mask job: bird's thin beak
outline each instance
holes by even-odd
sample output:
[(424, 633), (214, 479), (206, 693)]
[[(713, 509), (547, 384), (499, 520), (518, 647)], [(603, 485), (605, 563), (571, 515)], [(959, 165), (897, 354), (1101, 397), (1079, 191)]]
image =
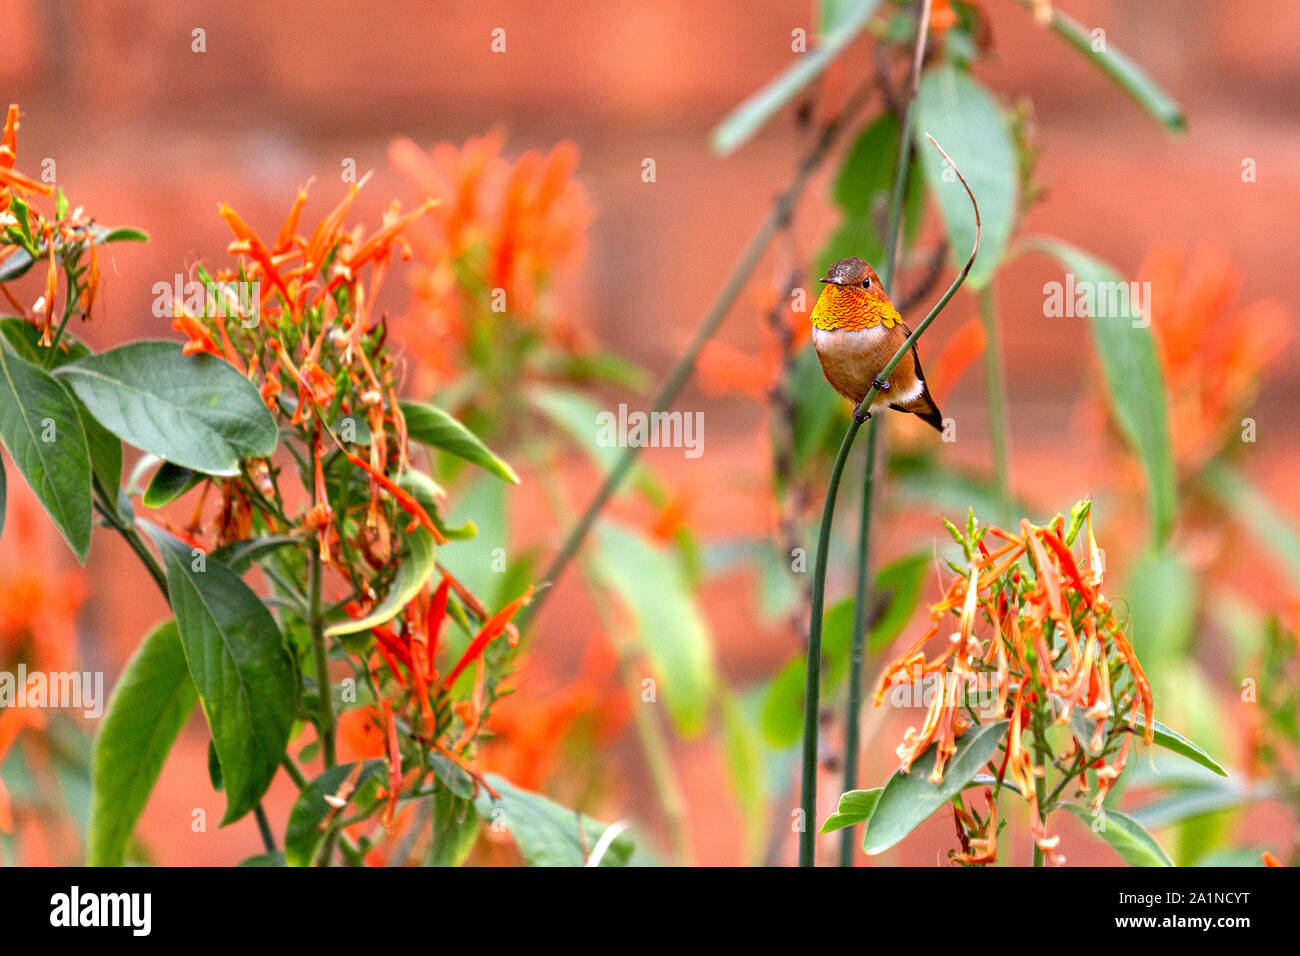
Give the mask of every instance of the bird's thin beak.
[(834, 280), (827, 278), (822, 278), (817, 281), (824, 284), (836, 284)]

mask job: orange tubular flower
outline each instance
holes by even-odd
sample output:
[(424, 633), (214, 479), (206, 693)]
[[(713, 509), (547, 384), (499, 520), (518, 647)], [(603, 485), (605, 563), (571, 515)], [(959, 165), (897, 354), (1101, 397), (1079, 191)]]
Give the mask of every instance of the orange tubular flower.
[(465, 668), (480, 656), (492, 640), (506, 631), (508, 623), (522, 607), (530, 602), (534, 589), (531, 585), (524, 594), (486, 621), (442, 683), (441, 689), (445, 690), (453, 685)]
[(2, 138), (0, 138), (0, 212), (9, 210), (12, 193), (25, 194), (37, 194), (48, 197), (54, 194), (54, 186), (33, 180), (14, 169), (17, 150), (16, 135), (19, 124), (19, 107), (15, 104), (10, 104)]

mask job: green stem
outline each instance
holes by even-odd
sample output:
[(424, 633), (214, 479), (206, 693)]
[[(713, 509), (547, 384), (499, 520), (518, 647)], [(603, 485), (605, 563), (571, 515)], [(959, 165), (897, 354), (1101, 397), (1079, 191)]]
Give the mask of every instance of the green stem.
[[(876, 461), (881, 430), (873, 423), (868, 433), (867, 458), (864, 469), (859, 529), (854, 615), (846, 722), (844, 792), (856, 789), (860, 743), (861, 703), (870, 576), (870, 552), (869, 541)], [(909, 92), (901, 121), (887, 223), (885, 258), (882, 267), (882, 281), (886, 290), (891, 289), (901, 240), (901, 227), (909, 167), (914, 106), (928, 33), (930, 0), (924, 0), (917, 14), (917, 37), (910, 76)], [(853, 866), (857, 827), (848, 827), (841, 833), (840, 866)]]
[[(825, 126), (817, 141), (799, 166), (790, 184), (778, 198), (767, 218), (749, 243), (683, 354), (671, 370), (651, 402), (652, 413), (667, 410), (693, 373), (699, 354), (724, 320), (776, 234), (789, 220), (799, 197), (836, 142), (873, 94), (869, 84), (864, 84), (837, 118)], [(615, 464), (541, 577), (552, 585), (538, 593), (531, 604), (520, 613), (518, 621), (521, 630), (537, 615), (555, 589), (554, 585), (575, 556), (601, 513), (630, 472), (641, 451), (639, 447), (624, 447)]]
[[(827, 562), (836, 496), (845, 463), (858, 431), (878, 393), (874, 385), (856, 408), (832, 470), (822, 517), (814, 576), (810, 621), (804, 717), (799, 855), (800, 866), (815, 866), (816, 785), (822, 630)], [(971, 254), (959, 274), (940, 299), (879, 373), (878, 380), (886, 381), (964, 282), (978, 254), (981, 234), (981, 219), (977, 202), (960, 170), (937, 142), (926, 135), (953, 169), (971, 201), (975, 217), (976, 233)]]
[(1009, 428), (1005, 376), (994, 292), (991, 284), (983, 287), (978, 294), (980, 313), (985, 332), (985, 374), (996, 487), (1003, 512), (1002, 519), (1006, 521), (1011, 519), (1011, 482), (1009, 448)]
[(257, 824), (265, 849), (267, 853), (275, 853), (277, 850), (268, 818), (261, 802), (254, 807), (254, 812)]
[(318, 549), (313, 546), (310, 552), (309, 577), (310, 604), (307, 622), (311, 636), (318, 694), (318, 722), (324, 762), (327, 769), (337, 766), (335, 739), (335, 720), (333, 711), (332, 688), (328, 671), (328, 652), (321, 609), (322, 601), (322, 563)]
[(166, 600), (170, 600), (166, 577), (161, 567), (145, 545), (138, 532), (120, 519), (115, 510), (108, 507), (99, 496), (94, 499), (94, 507), (131, 547), (148, 571)]
[[(872, 419), (867, 431), (867, 447), (860, 517), (855, 598), (846, 719), (844, 769), (844, 793), (857, 789), (863, 676), (864, 669), (870, 569), (870, 532), (878, 441), (881, 427)], [(857, 827), (852, 825), (841, 832), (840, 866), (853, 866)]]

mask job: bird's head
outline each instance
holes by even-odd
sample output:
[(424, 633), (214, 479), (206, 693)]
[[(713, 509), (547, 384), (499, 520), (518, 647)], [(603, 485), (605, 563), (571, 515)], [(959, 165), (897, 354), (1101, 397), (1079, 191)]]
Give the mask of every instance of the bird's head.
[(856, 257), (848, 257), (839, 260), (829, 268), (826, 277), (819, 281), (825, 284), (812, 313), (811, 320), (815, 326), (826, 330), (843, 329), (859, 330), (882, 324), (891, 329), (900, 318), (874, 269), (866, 260)]

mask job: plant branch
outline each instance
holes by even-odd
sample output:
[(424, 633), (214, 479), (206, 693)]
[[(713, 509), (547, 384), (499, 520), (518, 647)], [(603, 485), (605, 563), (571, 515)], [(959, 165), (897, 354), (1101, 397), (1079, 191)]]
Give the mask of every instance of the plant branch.
[[(833, 467), (827, 491), (819, 535), (810, 620), (804, 722), (801, 799), (802, 819), (799, 860), (801, 866), (815, 866), (815, 840), (816, 784), (822, 629), (825, 594), (825, 582), (831, 529), (838, 487), (849, 451), (879, 391), (874, 385), (856, 408)], [(963, 283), (974, 263), (980, 245), (981, 221), (977, 200), (960, 170), (933, 137), (927, 134), (927, 138), (953, 169), (971, 201), (975, 216), (976, 232), (971, 254), (959, 274), (941, 298), (878, 374), (877, 380), (886, 381)]]
[[(776, 234), (789, 219), (796, 203), (809, 181), (858, 112), (862, 110), (875, 92), (869, 80), (859, 88), (838, 116), (824, 126), (819, 137), (800, 164), (789, 186), (780, 194), (767, 218), (749, 243), (680, 359), (672, 368), (652, 400), (652, 413), (665, 411), (672, 404), (692, 374), (700, 352), (724, 320)], [(520, 630), (540, 612), (563, 572), (572, 561), (603, 510), (630, 472), (642, 449), (628, 445), (540, 578), (552, 586), (540, 592), (520, 616)]]

